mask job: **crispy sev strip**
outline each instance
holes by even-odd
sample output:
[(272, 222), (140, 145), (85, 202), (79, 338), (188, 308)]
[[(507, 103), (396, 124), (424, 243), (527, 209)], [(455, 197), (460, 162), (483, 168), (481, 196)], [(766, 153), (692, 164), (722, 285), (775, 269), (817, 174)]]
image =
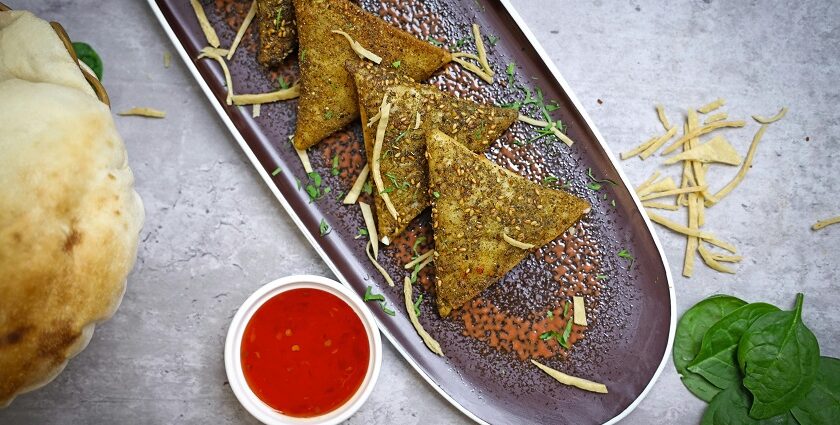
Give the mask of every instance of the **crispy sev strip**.
[[(688, 235), (686, 242), (684, 257), (684, 262), (682, 274), (686, 277), (691, 277), (693, 274), (693, 270), (695, 258), (695, 254), (699, 245), (699, 240), (697, 236)], [(688, 195), (688, 228), (699, 233), (699, 225), (698, 214), (696, 208), (698, 196), (695, 192)]]
[(838, 217), (829, 218), (824, 220), (821, 220), (812, 225), (812, 230), (819, 230), (828, 226), (834, 224), (840, 223), (840, 216), (836, 216)]
[(549, 123), (545, 121), (532, 118), (519, 113), (518, 120), (528, 124), (543, 128), (547, 128), (552, 131), (555, 136), (566, 144), (566, 145), (571, 147), (574, 143), (574, 141), (556, 127), (555, 122)]
[(467, 61), (460, 57), (456, 57), (452, 56), (452, 61), (458, 63), (467, 70), (473, 73), (480, 78), (489, 84), (493, 84), (493, 76), (487, 73), (483, 70), (477, 66)]
[(376, 225), (372, 211), (370, 205), (364, 202), (359, 202), (360, 207), (369, 237), (369, 243), (373, 243), (373, 249), (374, 257), (378, 259), (378, 237)]
[(252, 106), (252, 118), (257, 118), (260, 116), (261, 112), (261, 104), (257, 103)]
[(736, 128), (744, 127), (747, 124), (742, 119), (737, 121), (720, 121), (709, 124), (694, 130), (685, 135), (663, 150), (662, 154), (665, 155), (672, 152), (684, 144), (689, 140), (706, 134), (718, 129), (727, 127)]
[(670, 123), (664, 110), (664, 106), (662, 104), (658, 104), (656, 105), (656, 109), (658, 116), (658, 117), (663, 126), (666, 131), (670, 130), (672, 127), (671, 123)]
[(362, 46), (349, 35), (345, 32), (340, 30), (332, 30), (331, 33), (339, 34), (345, 37), (349, 43), (351, 47), (358, 56), (363, 59), (367, 59), (377, 64), (381, 63), (382, 59), (381, 57), (368, 50)]
[(164, 51), (163, 56), (163, 63), (165, 68), (170, 68), (171, 64), (171, 61), (172, 57), (170, 52), (168, 51)]
[(725, 112), (721, 112), (710, 116), (705, 119), (704, 124), (704, 125), (708, 125), (715, 122), (722, 121), (728, 118), (728, 114)]
[(666, 210), (675, 211), (679, 209), (679, 206), (671, 204), (668, 204), (650, 201), (642, 202), (642, 205), (647, 208), (661, 209)]
[(585, 309), (584, 298), (580, 296), (573, 296), (573, 320), (574, 324), (581, 326), (589, 326), (586, 318), (586, 313)]
[(677, 128), (676, 126), (672, 126), (664, 135), (659, 138), (650, 146), (646, 149), (640, 154), (640, 158), (644, 160), (658, 150), (668, 141), (676, 134)]
[(378, 122), (381, 116), (381, 107), (380, 109), (376, 114), (369, 118), (369, 119), (366, 126), (371, 127), (373, 124)]
[(650, 177), (638, 186), (635, 189), (638, 195), (638, 192), (644, 189), (652, 183), (659, 177), (661, 173), (658, 171), (654, 171)]
[(645, 201), (653, 199), (686, 193), (700, 192), (707, 189), (707, 186), (688, 186), (690, 187), (681, 188), (660, 192), (655, 192), (641, 197), (640, 200)]
[(725, 104), (725, 99), (721, 98), (716, 99), (716, 100), (698, 108), (697, 111), (703, 114), (707, 114), (719, 108)]
[(710, 197), (707, 198), (705, 202), (706, 208), (717, 203), (731, 192), (743, 180), (753, 161), (757, 147), (768, 126), (767, 124), (762, 124), (761, 128), (757, 131), (749, 148), (745, 159), (741, 167), (735, 177), (725, 186), (719, 191)]
[(300, 159), (303, 166), (305, 172), (308, 174), (314, 172), (310, 162), (307, 151), (304, 149), (300, 149), (294, 148)]
[(419, 111), (416, 112), (416, 117), (415, 121), (414, 130), (417, 130), (420, 126), (422, 122), (421, 121), (421, 115)]
[(406, 308), (410, 321), (426, 346), (434, 353), (440, 356), (445, 356), (439, 344), (422, 326), (419, 321), (416, 313), (414, 309), (414, 304), (412, 298), (412, 290), (411, 281), (407, 275), (404, 279), (404, 292)]
[[(700, 161), (689, 161), (693, 171), (694, 180), (697, 186), (708, 186), (705, 177), (705, 172), (703, 165)], [(697, 223), (698, 227), (705, 225), (705, 208), (701, 197), (697, 197), (695, 200), (695, 207), (697, 215)], [(700, 126), (696, 111), (690, 110), (688, 114), (688, 120), (689, 126), (692, 130)], [(693, 138), (688, 144), (684, 146), (693, 149), (699, 146), (700, 143), (699, 138)], [(701, 191), (700, 195), (704, 197), (708, 195), (708, 189)], [(719, 140), (725, 140), (721, 136)]]
[(226, 56), (229, 51), (228, 49), (221, 48), (209, 46), (206, 46), (199, 51), (204, 52), (209, 52), (214, 53), (220, 56)]
[(219, 39), (215, 31), (209, 22), (202, 6), (198, 0), (189, 0), (195, 13), (199, 23), (208, 43), (213, 47), (219, 48), (220, 44)]
[(479, 61), (479, 57), (478, 55), (466, 52), (456, 52), (451, 54), (452, 57), (463, 58), (473, 59), (474, 60)]
[(713, 234), (695, 229), (691, 229), (687, 227), (665, 218), (648, 210), (648, 215), (651, 220), (675, 232), (683, 234), (687, 236), (694, 236), (703, 239), (709, 243), (720, 247), (733, 253), (737, 253), (737, 250), (734, 245), (718, 240)]
[(710, 252), (701, 244), (698, 248), (701, 257), (706, 264), (711, 268), (717, 271), (731, 274), (735, 274), (734, 270), (724, 266), (718, 262)]
[(134, 107), (119, 113), (116, 115), (123, 116), (138, 116), (150, 118), (165, 118), (166, 115), (165, 111), (159, 110), (153, 108), (143, 107)]
[(650, 193), (655, 192), (659, 192), (678, 189), (671, 176), (663, 178), (656, 182), (647, 186), (641, 190), (637, 191), (637, 196), (644, 196)]
[(350, 190), (343, 200), (343, 204), (354, 204), (358, 199), (360, 195), (368, 176), (370, 168), (368, 163), (362, 169), (354, 182)]
[(368, 241), (366, 248), (366, 253), (369, 259), (374, 266), (380, 273), (385, 279), (389, 286), (394, 286), (394, 283), (392, 279), (385, 269), (380, 265), (374, 257), (371, 252), (371, 247), (375, 244), (371, 241)]
[(517, 248), (526, 250), (531, 249), (535, 247), (535, 245), (519, 241), (509, 236), (505, 233), (502, 234), (503, 239), (509, 244)]
[(711, 258), (715, 259), (716, 261), (725, 262), (729, 262), (734, 263), (743, 261), (743, 257), (738, 255), (728, 255), (724, 254), (716, 253), (710, 251)]
[(775, 122), (783, 118), (786, 114), (788, 110), (787, 107), (782, 107), (780, 111), (774, 116), (768, 118), (757, 115), (753, 115), (752, 118), (756, 121), (762, 124), (770, 124)]
[(414, 259), (408, 263), (405, 264), (404, 268), (406, 269), (410, 269), (414, 267), (416, 265), (433, 256), (435, 252), (434, 250), (430, 250)]
[(248, 12), (239, 28), (232, 44), (226, 57), (228, 61), (231, 60), (246, 31), (250, 25), (252, 21), (255, 16), (257, 8), (257, 1), (255, 0), (251, 2), (251, 6)]
[(620, 157), (623, 161), (639, 154), (647, 149), (651, 146), (658, 140), (659, 136), (655, 136), (628, 151), (620, 153)]
[(381, 108), (381, 117), (378, 123), (372, 157), (373, 162), (371, 168), (373, 179), (377, 189), (377, 194), (381, 197), (389, 212), (395, 220), (398, 220), (398, 214), (390, 198), (389, 194), (385, 192), (385, 186), (380, 171), (380, 158), (385, 134), (389, 120), (391, 104), (386, 101)]
[(296, 84), (290, 87), (272, 92), (253, 94), (236, 94), (232, 95), (232, 102), (236, 105), (244, 105), (265, 103), (269, 103), (297, 98), (300, 94), (300, 86)]
[(201, 50), (202, 53), (198, 56), (198, 59), (207, 57), (216, 60), (220, 65), (225, 77), (227, 93), (226, 102), (227, 106), (232, 104), (233, 86), (231, 75), (227, 65), (221, 54), (215, 49), (206, 47)]
[(576, 387), (583, 390), (599, 393), (608, 393), (607, 387), (603, 384), (572, 376), (561, 372), (544, 365), (532, 359), (531, 362), (547, 374), (562, 384)]
[[(680, 187), (683, 188), (693, 185), (689, 182), (692, 178), (690, 166), (687, 161), (682, 164), (682, 172), (680, 176)], [(687, 194), (681, 194), (677, 196), (675, 201), (676, 205), (681, 206), (688, 206), (687, 198)], [(690, 126), (687, 120), (684, 124), (684, 134), (689, 134), (691, 130)], [(687, 150), (685, 145), (683, 145), (682, 150), (684, 153)]]
[(478, 55), (478, 60), (480, 64), (486, 73), (492, 77), (494, 73), (488, 62), (485, 47), (480, 33), (480, 29), (477, 24), (473, 23), (472, 26), (472, 31), (474, 38)]

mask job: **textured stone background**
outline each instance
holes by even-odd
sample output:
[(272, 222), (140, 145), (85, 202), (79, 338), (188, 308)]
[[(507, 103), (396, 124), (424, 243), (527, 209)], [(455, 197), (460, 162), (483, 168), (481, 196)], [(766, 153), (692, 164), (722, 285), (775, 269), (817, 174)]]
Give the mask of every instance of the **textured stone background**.
[[(57, 380), (40, 391), (20, 397), (0, 415), (0, 424), (47, 423), (254, 423), (225, 384), (221, 347), (230, 318), (247, 295), (272, 278), (297, 273), (330, 274), (248, 163), (178, 58), (169, 70), (162, 67), (162, 52), (174, 50), (144, 1), (3, 0), (16, 8), (30, 8), (44, 18), (61, 21), (74, 39), (88, 41), (98, 49), (105, 62), (105, 82), (117, 111), (134, 106), (154, 106), (169, 112), (165, 120), (116, 117), (148, 212), (139, 255), (122, 306), (114, 318), (97, 329), (89, 348), (73, 360)], [(806, 293), (804, 318), (821, 342), (823, 354), (840, 357), (840, 284), (840, 225), (814, 233), (808, 227), (818, 219), (840, 214), (838, 161), (840, 122), (840, 3), (831, 0), (769, 1), (674, 0), (670, 1), (518, 1), (514, 3), (577, 94), (615, 153), (626, 150), (661, 130), (652, 106), (662, 101), (675, 122), (686, 109), (725, 96), (730, 114), (744, 119), (753, 114), (773, 115), (782, 104), (791, 107), (788, 117), (768, 130), (748, 178), (732, 196), (708, 212), (706, 227), (738, 245), (745, 257), (736, 275), (722, 275), (700, 266), (692, 279), (683, 279), (674, 265), (679, 313), (703, 297), (723, 291), (753, 301), (764, 300), (788, 307), (798, 290)], [(349, 423), (439, 424), (468, 422), (417, 375), (387, 342), (381, 378), (370, 400)], [(684, 390), (670, 362), (652, 392), (623, 423), (698, 423), (704, 404)], [(634, 183), (641, 181), (657, 168), (655, 161), (634, 159), (621, 164)], [(659, 235), (673, 265), (681, 264), (684, 239), (662, 230)], [(758, 126), (753, 122), (747, 128), (727, 134), (737, 149), (744, 152)], [(727, 181), (736, 170), (720, 168), (713, 181)]]

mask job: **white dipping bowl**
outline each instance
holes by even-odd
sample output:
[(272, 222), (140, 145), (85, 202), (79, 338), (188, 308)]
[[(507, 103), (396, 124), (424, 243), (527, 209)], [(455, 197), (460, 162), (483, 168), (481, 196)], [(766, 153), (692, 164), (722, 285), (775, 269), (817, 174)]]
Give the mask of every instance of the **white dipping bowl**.
[[(226, 339), (224, 356), (226, 372), (230, 386), (238, 400), (249, 413), (262, 422), (269, 425), (338, 424), (349, 418), (363, 405), (370, 395), (375, 385), (380, 371), (382, 358), (382, 347), (380, 335), (373, 316), (360, 298), (347, 287), (333, 280), (318, 276), (306, 275), (296, 275), (278, 279), (263, 286), (246, 299), (233, 318)], [(343, 405), (332, 411), (316, 417), (302, 418), (284, 415), (263, 402), (249, 387), (243, 373), (241, 359), (241, 342), (246, 327), (253, 315), (266, 301), (283, 292), (303, 288), (318, 289), (333, 294), (348, 304), (360, 319), (367, 334), (370, 350), (370, 359), (365, 377), (355, 394)]]

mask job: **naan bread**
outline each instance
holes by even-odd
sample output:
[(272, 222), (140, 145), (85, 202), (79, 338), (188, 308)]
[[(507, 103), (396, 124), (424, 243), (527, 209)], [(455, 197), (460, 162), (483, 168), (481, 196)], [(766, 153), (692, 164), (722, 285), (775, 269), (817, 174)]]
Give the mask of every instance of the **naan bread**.
[(440, 131), (433, 131), (427, 139), (430, 190), (440, 195), (432, 198), (432, 220), (434, 232), (437, 306), (441, 316), (447, 316), (452, 310), (461, 306), (502, 277), (529, 254), (530, 250), (514, 246), (504, 239), (504, 235), (537, 248), (561, 235), (591, 207), (587, 202), (563, 191), (549, 189), (496, 165), (483, 156), (475, 153)]
[(81, 72), (77, 64), (68, 53), (66, 47), (50, 25), (50, 24), (27, 11), (0, 12), (0, 82), (14, 78), (36, 82), (48, 82), (67, 87), (74, 88), (94, 98), (96, 95)]
[[(351, 75), (345, 68), (345, 62), (359, 58), (345, 37), (331, 31), (336, 30), (345, 32), (363, 47), (382, 58), (379, 66), (395, 69), (417, 81), (430, 77), (438, 68), (451, 61), (450, 53), (395, 27), (347, 0), (294, 0), (299, 46), (300, 81), (301, 87), (294, 142), (296, 148), (305, 149), (316, 144), (329, 135), (359, 118), (359, 106)], [(393, 63), (400, 61), (398, 69)]]
[(124, 292), (126, 277), (133, 265), (144, 214), (141, 200), (133, 188), (133, 175), (127, 164), (125, 148), (107, 107), (97, 99), (58, 38), (51, 40), (44, 31), (53, 32), (48, 24), (24, 12), (0, 13), (0, 407), (7, 405), (17, 395), (37, 388), (51, 381), (64, 367), (69, 359), (82, 350), (90, 340), (95, 325), (114, 314)]
[(392, 240), (404, 230), (411, 220), (418, 215), (429, 205), (427, 166), (425, 155), (427, 133), (436, 128), (448, 134), (474, 152), (484, 152), (516, 119), (519, 111), (480, 104), (445, 93), (433, 86), (417, 83), (407, 77), (377, 66), (369, 62), (356, 60), (347, 63), (347, 69), (353, 73), (359, 98), (365, 145), (369, 164), (373, 164), (372, 153), (378, 124), (367, 125), (369, 118), (376, 115), (384, 97), (393, 105), (383, 141), (382, 154), (379, 159), (380, 170), (386, 189), (398, 215), (396, 219), (390, 214), (381, 196), (375, 196), (378, 236)]

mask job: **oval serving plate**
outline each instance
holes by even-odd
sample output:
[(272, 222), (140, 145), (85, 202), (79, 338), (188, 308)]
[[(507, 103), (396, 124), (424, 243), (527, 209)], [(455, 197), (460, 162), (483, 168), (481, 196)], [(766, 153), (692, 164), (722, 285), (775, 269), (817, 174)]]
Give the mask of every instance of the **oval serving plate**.
[[(224, 76), (215, 61), (195, 61), (206, 41), (189, 2), (181, 0), (147, 0), (213, 106), (268, 186), (339, 280), (361, 295), (369, 288), (383, 294), (396, 315), (390, 317), (375, 303), (369, 304), (381, 330), (419, 374), (461, 411), (476, 422), (503, 424), (542, 423), (595, 424), (619, 421), (642, 400), (665, 365), (675, 328), (675, 301), (666, 260), (641, 205), (596, 129), (539, 44), (507, 1), (429, 1), (363, 0), (361, 6), (422, 39), (430, 38), (453, 48), (472, 52), (470, 23), (479, 24), (497, 80), (491, 87), (450, 63), (429, 81), (447, 91), (482, 102), (505, 104), (540, 93), (557, 108), (551, 114), (568, 126), (568, 135), (577, 142), (571, 147), (544, 138), (527, 144), (535, 130), (519, 122), (489, 149), (488, 158), (539, 183), (555, 175), (557, 186), (588, 200), (594, 208), (575, 228), (535, 252), (465, 308), (442, 320), (434, 307), (431, 268), (422, 269), (418, 277), (427, 298), (420, 305), (422, 325), (441, 343), (446, 358), (437, 357), (425, 347), (406, 316), (401, 285), (389, 288), (365, 256), (365, 238), (355, 238), (364, 224), (358, 206), (340, 203), (365, 163), (359, 123), (332, 135), (308, 151), (313, 166), (323, 179), (320, 198), (312, 201), (305, 188), (311, 183), (288, 139), (294, 130), (296, 101), (262, 105), (260, 117), (252, 118), (251, 107), (225, 106)], [(568, 352), (524, 352), (518, 342), (537, 337), (527, 326), (544, 318), (548, 309), (558, 310), (561, 301), (582, 292), (589, 296), (591, 323)], [(229, 65), (236, 93), (258, 93), (276, 90), (278, 75), (290, 82), (297, 78), (296, 60), (292, 59), (277, 71), (266, 71), (256, 62), (257, 32), (252, 26)], [(399, 283), (407, 273), (401, 266), (410, 260), (415, 249), (422, 251), (433, 247), (427, 211), (380, 255), (380, 262)], [(229, 0), (204, 3), (207, 16), (225, 46), (230, 45), (251, 1)], [(558, 370), (607, 384), (609, 395), (590, 393), (556, 383), (526, 360), (534, 356)], [(322, 237), (319, 226), (324, 219), (332, 230)], [(513, 64), (514, 74), (507, 76), (508, 64)], [(370, 203), (369, 194), (359, 199)], [(332, 174), (334, 160), (339, 168)]]

